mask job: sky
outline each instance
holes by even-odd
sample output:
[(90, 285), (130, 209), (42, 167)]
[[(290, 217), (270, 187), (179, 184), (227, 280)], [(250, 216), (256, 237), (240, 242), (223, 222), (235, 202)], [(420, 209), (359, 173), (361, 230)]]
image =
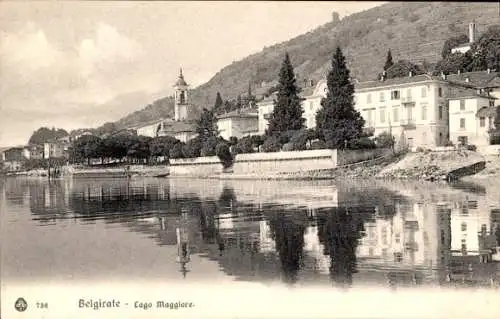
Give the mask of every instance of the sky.
[(1, 1), (0, 9), (0, 146), (24, 145), (35, 130), (43, 126), (61, 128), (68, 130), (98, 126), (109, 121), (114, 121), (134, 111), (139, 110), (155, 100), (171, 94), (181, 66), (185, 77), (192, 88), (205, 83), (222, 68), (264, 48), (307, 32), (331, 20), (333, 11), (338, 12), (341, 17), (377, 6), (382, 2), (276, 2), (226, 1), (220, 2), (170, 1), (132, 2), (120, 1), (66, 1), (62, 2), (30, 1)]

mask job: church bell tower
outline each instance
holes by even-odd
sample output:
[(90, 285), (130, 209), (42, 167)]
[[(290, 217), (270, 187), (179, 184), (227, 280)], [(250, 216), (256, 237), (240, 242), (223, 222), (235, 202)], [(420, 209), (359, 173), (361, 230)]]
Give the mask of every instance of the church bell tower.
[(188, 103), (188, 85), (184, 79), (181, 67), (179, 77), (177, 81), (174, 86), (175, 90), (175, 113), (174, 117), (175, 121), (182, 121), (187, 119)]

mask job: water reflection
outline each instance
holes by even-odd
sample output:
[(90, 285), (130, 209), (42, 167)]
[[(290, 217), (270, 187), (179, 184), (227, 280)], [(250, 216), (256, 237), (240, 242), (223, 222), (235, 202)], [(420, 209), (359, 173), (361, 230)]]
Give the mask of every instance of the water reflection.
[[(124, 231), (131, 231), (151, 239), (159, 247), (175, 247), (177, 270), (188, 281), (190, 272), (199, 270), (203, 259), (217, 262), (221, 271), (235, 280), (269, 282), (278, 280), (289, 285), (300, 283), (329, 283), (343, 289), (360, 284), (371, 284), (392, 286), (428, 284), (437, 285), (493, 285), (499, 280), (500, 203), (491, 200), (491, 190), (468, 184), (450, 186), (399, 184), (350, 185), (334, 185), (329, 182), (230, 182), (182, 180), (114, 180), (110, 181), (66, 180), (51, 182), (10, 179), (0, 183), (6, 215), (1, 218), (16, 221), (8, 212), (26, 209), (30, 211), (32, 222), (37, 227), (51, 226), (53, 232), (63, 220), (73, 220), (71, 227), (100, 223)], [(151, 254), (147, 249), (140, 254)], [(59, 243), (53, 243), (55, 250)]]

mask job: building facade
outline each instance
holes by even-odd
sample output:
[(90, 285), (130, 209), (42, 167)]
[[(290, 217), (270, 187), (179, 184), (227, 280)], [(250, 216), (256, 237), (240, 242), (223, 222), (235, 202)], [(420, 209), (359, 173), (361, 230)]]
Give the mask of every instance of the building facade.
[(259, 133), (259, 121), (258, 112), (254, 109), (243, 109), (226, 113), (218, 116), (217, 125), (220, 136), (227, 140), (231, 137), (235, 137), (239, 139), (245, 136), (251, 135), (255, 135)]
[(383, 132), (390, 132), (395, 138), (397, 143), (403, 143), (411, 147), (425, 146), (430, 147), (444, 145), (449, 139), (448, 126), (448, 97), (451, 91), (451, 87), (444, 77), (435, 77), (428, 75), (410, 76), (397, 78), (359, 83), (355, 86), (356, 90), (355, 94), (356, 108), (365, 120), (365, 127), (373, 131), (375, 136)]
[(481, 93), (476, 90), (463, 88), (455, 90), (449, 100), (449, 120), (450, 140), (455, 144), (461, 144), (465, 145), (470, 144), (478, 146), (482, 146), (489, 145), (489, 130), (494, 128), (494, 121), (496, 114), (496, 109), (493, 97)]
[[(316, 113), (321, 107), (321, 100), (326, 97), (327, 89), (327, 85), (326, 80), (322, 80), (315, 84), (314, 81), (308, 80), (302, 89), (300, 95), (302, 99), (303, 117), (305, 120), (305, 128), (316, 128)], [(274, 109), (274, 101), (276, 98), (276, 94), (274, 94), (269, 97), (258, 103), (257, 102), (258, 112), (258, 134), (260, 135), (264, 134), (268, 126), (270, 117)]]
[(64, 157), (65, 153), (65, 148), (64, 144), (56, 142), (47, 142), (49, 143), (44, 143), (44, 157), (45, 159), (52, 158), (59, 158)]

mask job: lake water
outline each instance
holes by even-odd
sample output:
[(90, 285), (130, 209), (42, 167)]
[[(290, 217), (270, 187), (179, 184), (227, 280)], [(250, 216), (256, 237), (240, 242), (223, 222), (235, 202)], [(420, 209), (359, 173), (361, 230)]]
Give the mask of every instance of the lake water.
[(67, 179), (52, 181), (8, 178), (0, 181), (1, 221), (1, 270), (2, 288), (26, 285), (50, 286), (125, 282), (130, 281), (155, 284), (181, 285), (194, 284), (209, 287), (229, 287), (241, 284), (258, 284), (263, 287), (291, 287), (297, 291), (318, 287), (348, 291), (362, 287), (378, 291), (410, 290), (443, 287), (459, 290), (474, 287), (497, 292), (500, 279), (500, 252), (494, 253), (500, 245), (500, 192), (497, 185), (408, 183), (368, 182), (335, 183), (330, 181), (228, 181), (185, 179)]

